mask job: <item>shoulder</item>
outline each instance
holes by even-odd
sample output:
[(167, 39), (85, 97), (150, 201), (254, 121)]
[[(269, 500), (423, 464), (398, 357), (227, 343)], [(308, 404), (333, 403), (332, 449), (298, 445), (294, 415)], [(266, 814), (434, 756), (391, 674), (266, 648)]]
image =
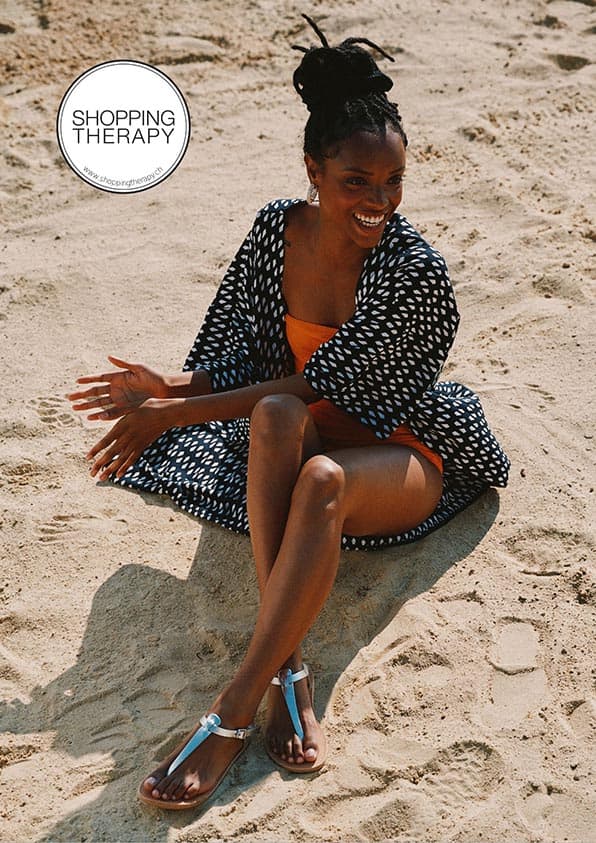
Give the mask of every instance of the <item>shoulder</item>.
[(286, 224), (286, 212), (295, 205), (300, 204), (304, 200), (296, 199), (276, 199), (269, 202), (258, 210), (245, 242), (246, 246), (256, 249), (257, 254), (263, 250), (265, 253), (283, 248), (283, 236)]
[(379, 280), (393, 292), (397, 290), (406, 295), (413, 294), (417, 300), (444, 298), (453, 298), (453, 292), (446, 263), (442, 255), (424, 239), (422, 235), (410, 224), (406, 218), (396, 213), (388, 223), (378, 248), (378, 257), (376, 262), (379, 269)]
[(441, 253), (427, 242), (405, 217), (396, 212), (388, 224), (381, 244), (384, 248), (384, 258), (398, 268), (417, 267), (433, 271), (438, 274), (447, 276), (447, 265)]
[(254, 225), (264, 227), (270, 226), (277, 227), (284, 224), (286, 213), (292, 206), (304, 204), (304, 200), (287, 198), (289, 199), (276, 199), (269, 202), (265, 205), (257, 212)]

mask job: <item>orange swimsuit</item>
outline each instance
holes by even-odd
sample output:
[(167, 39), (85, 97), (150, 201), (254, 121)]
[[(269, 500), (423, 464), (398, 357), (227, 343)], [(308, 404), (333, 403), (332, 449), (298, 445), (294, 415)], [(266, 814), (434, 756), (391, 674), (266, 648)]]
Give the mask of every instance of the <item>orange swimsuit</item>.
[[(417, 451), (429, 460), (442, 474), (443, 466), (441, 457), (418, 440), (406, 424), (402, 424), (385, 439), (379, 439), (373, 431), (325, 398), (308, 405), (314, 421), (327, 450), (364, 445), (378, 445), (392, 443), (407, 446)], [(302, 372), (307, 361), (321, 344), (330, 339), (339, 328), (309, 322), (298, 319), (286, 312), (285, 319), (287, 339), (294, 357), (296, 372)]]

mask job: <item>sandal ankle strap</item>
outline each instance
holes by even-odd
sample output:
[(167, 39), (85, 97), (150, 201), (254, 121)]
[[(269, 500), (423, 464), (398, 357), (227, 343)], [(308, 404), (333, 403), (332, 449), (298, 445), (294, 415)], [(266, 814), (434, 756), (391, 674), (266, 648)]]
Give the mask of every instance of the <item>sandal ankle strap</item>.
[(210, 732), (219, 736), (229, 738), (234, 738), (243, 740), (250, 736), (256, 729), (256, 725), (252, 724), (246, 727), (231, 729), (220, 727), (221, 720), (217, 714), (212, 713), (201, 717), (201, 724), (208, 727)]
[[(302, 669), (294, 673), (293, 674), (289, 668), (282, 668), (271, 681), (271, 684), (279, 686), (285, 684), (292, 684), (308, 676), (310, 671), (307, 664), (303, 663)], [(282, 679), (282, 674), (285, 677)]]
[(200, 720), (201, 725), (191, 737), (184, 746), (181, 751), (171, 763), (168, 768), (167, 775), (169, 775), (179, 767), (188, 756), (212, 734), (228, 738), (235, 738), (240, 740), (244, 740), (252, 734), (257, 727), (253, 724), (249, 726), (236, 729), (228, 729), (220, 727), (221, 719), (217, 714), (212, 712), (207, 715), (202, 716)]

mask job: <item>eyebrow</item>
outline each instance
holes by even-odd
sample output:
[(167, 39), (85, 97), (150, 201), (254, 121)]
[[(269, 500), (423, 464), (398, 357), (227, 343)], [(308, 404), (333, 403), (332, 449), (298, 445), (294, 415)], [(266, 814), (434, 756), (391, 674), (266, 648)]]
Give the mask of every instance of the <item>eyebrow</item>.
[[(374, 175), (371, 172), (361, 168), (348, 166), (341, 171), (344, 172), (352, 172), (361, 174), (366, 175)], [(391, 171), (391, 175), (396, 174), (403, 173), (407, 167), (403, 166), (404, 167), (397, 168)]]

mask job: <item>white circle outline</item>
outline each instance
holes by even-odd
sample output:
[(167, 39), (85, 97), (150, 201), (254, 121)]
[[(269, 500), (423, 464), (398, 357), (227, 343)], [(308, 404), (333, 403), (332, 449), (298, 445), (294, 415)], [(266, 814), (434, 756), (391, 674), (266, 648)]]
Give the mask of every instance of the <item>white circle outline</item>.
[[(56, 131), (59, 148), (66, 162), (73, 172), (82, 180), (94, 188), (113, 194), (121, 194), (126, 195), (144, 191), (155, 187), (171, 175), (178, 166), (185, 154), (190, 140), (191, 128), (190, 110), (179, 88), (165, 73), (154, 66), (147, 63), (132, 59), (121, 59), (102, 62), (89, 68), (78, 76), (69, 86), (61, 100), (56, 119)], [(69, 156), (63, 144), (61, 133), (61, 122), (68, 98), (83, 80), (98, 69), (110, 65), (130, 65), (141, 66), (152, 71), (166, 81), (180, 101), (186, 116), (186, 124), (184, 145), (175, 161), (165, 173), (149, 184), (131, 189), (119, 190), (99, 185), (81, 173)]]

